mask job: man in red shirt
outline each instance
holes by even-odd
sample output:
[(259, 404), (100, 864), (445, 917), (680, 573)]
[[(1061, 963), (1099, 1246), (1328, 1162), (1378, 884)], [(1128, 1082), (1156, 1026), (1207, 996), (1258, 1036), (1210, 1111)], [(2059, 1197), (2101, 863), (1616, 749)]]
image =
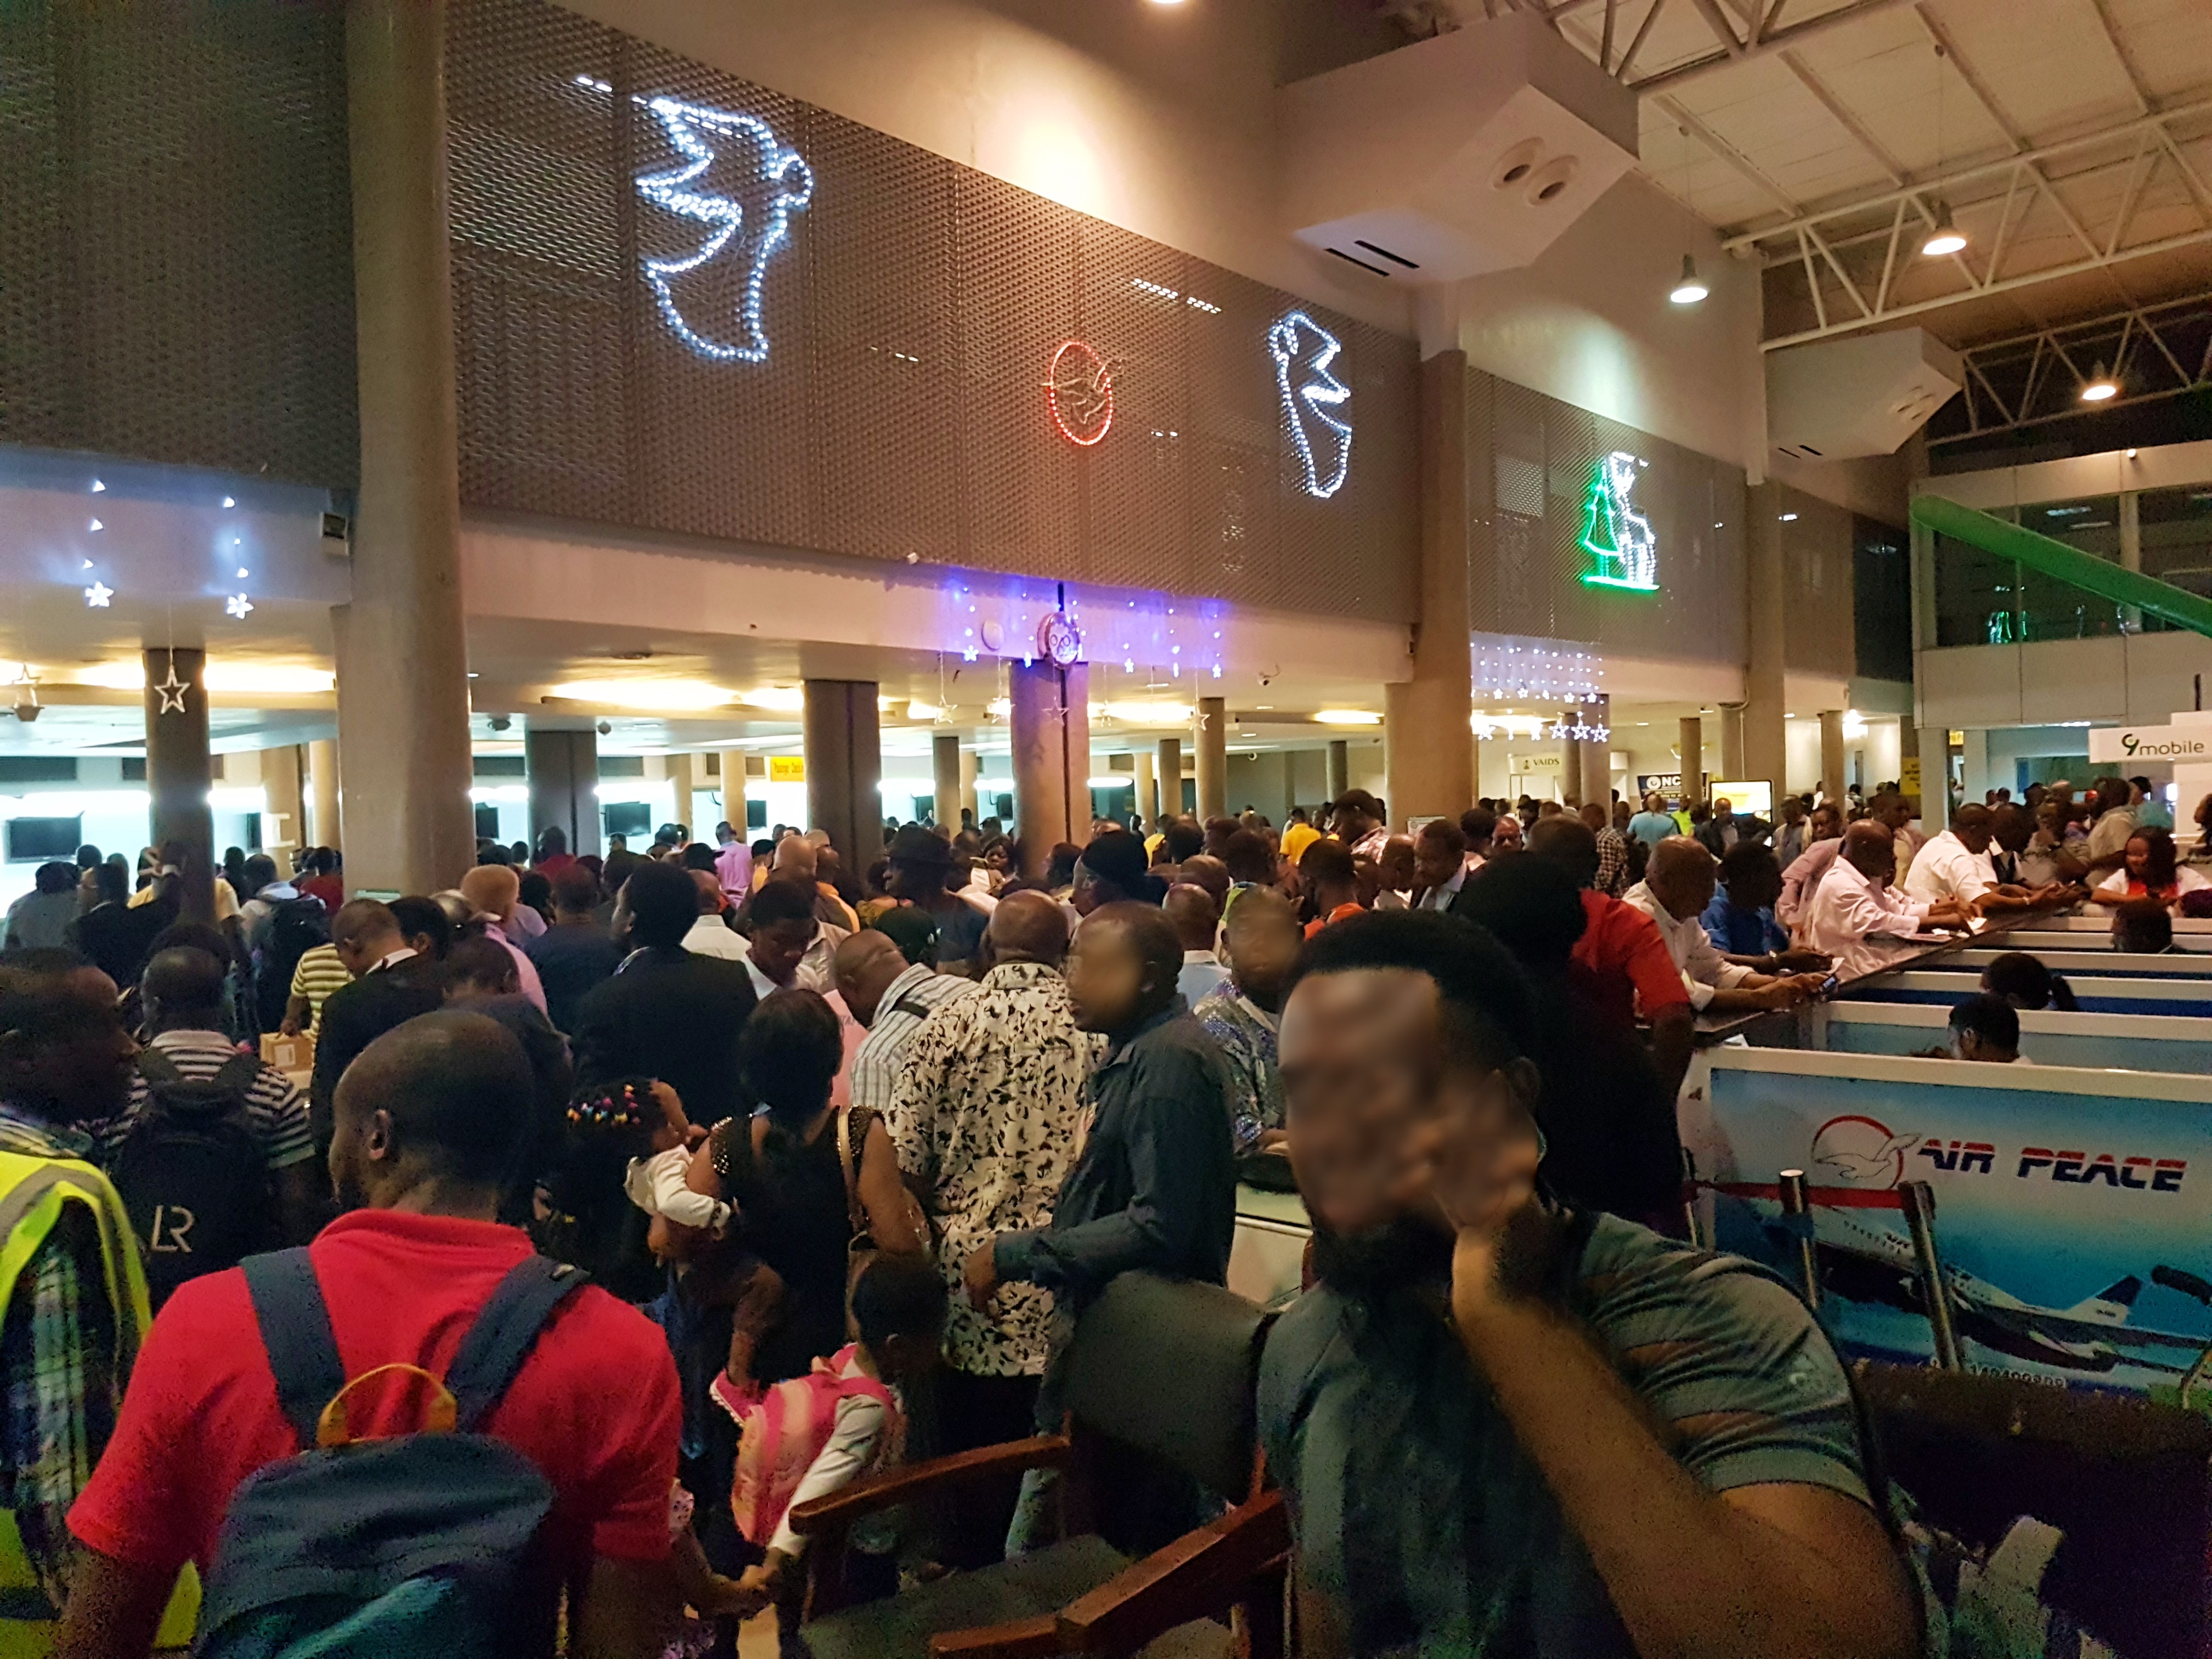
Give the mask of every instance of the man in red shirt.
[(1600, 1010), (1628, 1026), (1640, 1015), (1650, 1025), (1653, 1060), (1670, 1090), (1678, 1090), (1688, 1066), (1694, 1034), (1694, 1012), (1686, 986), (1654, 922), (1641, 910), (1593, 889), (1600, 860), (1594, 832), (1579, 819), (1559, 816), (1541, 820), (1528, 836), (1528, 854), (1546, 858), (1566, 868), (1579, 886), (1587, 923), (1571, 959)]
[[(447, 1011), (421, 1016), (377, 1038), (349, 1068), (337, 1092), (331, 1171), (348, 1211), (308, 1247), (347, 1376), (399, 1361), (444, 1376), (480, 1309), (532, 1246), (522, 1232), (495, 1224), (503, 1177), (531, 1122), (532, 1073), (515, 1038), (483, 1015)], [(112, 1439), (68, 1522), (82, 1550), (56, 1651), (67, 1659), (144, 1659), (177, 1571), (187, 1559), (206, 1570), (234, 1492), (252, 1473), (300, 1450), (283, 1410), (242, 1271), (234, 1269), (188, 1282), (163, 1308), (139, 1356)], [(522, 1451), (544, 1474), (556, 1493), (544, 1535), (569, 1583), (586, 1586), (569, 1613), (572, 1652), (588, 1659), (640, 1659), (659, 1653), (672, 1607), (670, 1517), (681, 1420), (676, 1372), (665, 1338), (644, 1316), (588, 1285), (554, 1313), (483, 1431)], [(421, 1427), (419, 1395), (403, 1379), (388, 1389), (374, 1382), (348, 1398), (359, 1437), (407, 1433)]]

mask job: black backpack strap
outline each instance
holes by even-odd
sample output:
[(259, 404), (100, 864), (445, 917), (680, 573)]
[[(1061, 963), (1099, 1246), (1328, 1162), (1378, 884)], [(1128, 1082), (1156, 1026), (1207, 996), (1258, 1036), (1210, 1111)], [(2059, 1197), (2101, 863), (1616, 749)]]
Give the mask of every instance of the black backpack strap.
[(173, 1061), (158, 1048), (149, 1043), (140, 1050), (137, 1062), (139, 1072), (151, 1091), (183, 1084), (185, 1080)]
[(325, 1304), (306, 1247), (248, 1257), (241, 1265), (276, 1384), (280, 1407), (295, 1428), (301, 1452), (315, 1448), (319, 1420), (325, 1406), (344, 1388), (346, 1378)]
[(495, 1291), (464, 1338), (445, 1381), (458, 1403), (457, 1428), (462, 1433), (474, 1433), (513, 1381), (545, 1323), (565, 1299), (587, 1282), (588, 1275), (572, 1267), (535, 1254), (514, 1267)]
[(910, 993), (902, 996), (891, 1005), (892, 1012), (901, 1012), (913, 1018), (926, 1020), (932, 1012), (931, 1006), (921, 1002)]
[(209, 1081), (232, 1097), (234, 1108), (245, 1106), (263, 1068), (262, 1062), (254, 1055), (240, 1053), (226, 1061)]

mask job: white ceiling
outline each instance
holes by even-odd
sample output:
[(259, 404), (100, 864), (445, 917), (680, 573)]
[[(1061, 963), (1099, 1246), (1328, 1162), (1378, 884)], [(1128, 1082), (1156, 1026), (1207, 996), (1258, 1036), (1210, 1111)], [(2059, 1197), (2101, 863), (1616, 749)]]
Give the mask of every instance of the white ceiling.
[[(1547, 11), (1570, 40), (1598, 57), (1610, 13), (1613, 70), (1644, 33), (1624, 78), (1642, 93), (1642, 163), (1646, 174), (1727, 237), (1773, 231), (1809, 215), (1843, 210), (1815, 228), (1869, 298), (1881, 279), (1899, 189), (1938, 185), (1972, 240), (1960, 261), (1900, 259), (1879, 319), (1896, 307), (1961, 295), (1965, 304), (1919, 313), (1918, 319), (1954, 343), (2212, 286), (2212, 4), (2206, 0), (1552, 0)], [(1802, 283), (1769, 293), (1769, 337), (1818, 323)], [(1981, 295), (2002, 217), (2005, 282), (2093, 263), (2095, 270)], [(1838, 272), (1811, 246), (1830, 320), (1857, 318)], [(1793, 228), (1755, 245), (1769, 263), (1802, 267), (1806, 252)], [(2037, 162), (2035, 173), (2014, 173), (2010, 159), (2100, 134), (2112, 135)], [(2194, 237), (2194, 244), (2130, 259), (2128, 252)], [(1905, 234), (1917, 246), (1922, 201), (1909, 208)], [(1516, 0), (1459, 0), (1466, 13)], [(2146, 116), (2169, 116), (2163, 135), (2143, 128)]]

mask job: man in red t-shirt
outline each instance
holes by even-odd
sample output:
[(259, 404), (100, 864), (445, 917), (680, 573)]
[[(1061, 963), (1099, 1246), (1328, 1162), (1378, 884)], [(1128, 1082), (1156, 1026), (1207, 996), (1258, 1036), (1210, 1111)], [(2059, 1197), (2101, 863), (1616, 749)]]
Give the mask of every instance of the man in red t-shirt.
[[(522, 1232), (495, 1224), (503, 1176), (531, 1122), (532, 1074), (516, 1039), (483, 1015), (448, 1011), (420, 1016), (375, 1040), (349, 1068), (337, 1092), (331, 1171), (348, 1210), (308, 1247), (347, 1376), (399, 1361), (444, 1376), (481, 1307), (532, 1246)], [(138, 1358), (112, 1441), (68, 1521), (85, 1554), (76, 1571), (57, 1650), (66, 1659), (143, 1659), (183, 1562), (207, 1568), (232, 1494), (255, 1471), (300, 1450), (283, 1411), (242, 1271), (234, 1269), (188, 1282), (161, 1310)], [(570, 1581), (586, 1583), (581, 1606), (570, 1607), (571, 1652), (592, 1659), (641, 1659), (660, 1651), (672, 1604), (670, 1514), (681, 1423), (678, 1381), (667, 1343), (654, 1325), (601, 1290), (586, 1286), (560, 1306), (483, 1427), (535, 1462), (556, 1492), (545, 1535)], [(363, 1438), (407, 1433), (420, 1426), (421, 1400), (403, 1379), (389, 1389), (374, 1383), (349, 1398), (353, 1429)]]
[(1694, 1010), (1682, 975), (1651, 919), (1636, 908), (1593, 890), (1600, 860), (1594, 832), (1580, 820), (1562, 816), (1540, 820), (1528, 837), (1528, 855), (1544, 857), (1566, 868), (1582, 890), (1586, 927), (1571, 957), (1600, 1010), (1630, 1026), (1639, 1014), (1650, 1025), (1653, 1060), (1670, 1091), (1678, 1090), (1688, 1066), (1694, 1034)]

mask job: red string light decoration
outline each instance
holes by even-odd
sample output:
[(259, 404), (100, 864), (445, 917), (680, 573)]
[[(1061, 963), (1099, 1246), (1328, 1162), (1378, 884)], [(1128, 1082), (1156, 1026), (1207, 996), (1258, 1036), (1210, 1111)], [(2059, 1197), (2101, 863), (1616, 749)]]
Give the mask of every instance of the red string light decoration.
[(1063, 438), (1079, 447), (1092, 447), (1103, 439), (1112, 424), (1114, 404), (1110, 366), (1105, 358), (1085, 342), (1072, 339), (1061, 343), (1052, 356), (1045, 385), (1048, 412)]

